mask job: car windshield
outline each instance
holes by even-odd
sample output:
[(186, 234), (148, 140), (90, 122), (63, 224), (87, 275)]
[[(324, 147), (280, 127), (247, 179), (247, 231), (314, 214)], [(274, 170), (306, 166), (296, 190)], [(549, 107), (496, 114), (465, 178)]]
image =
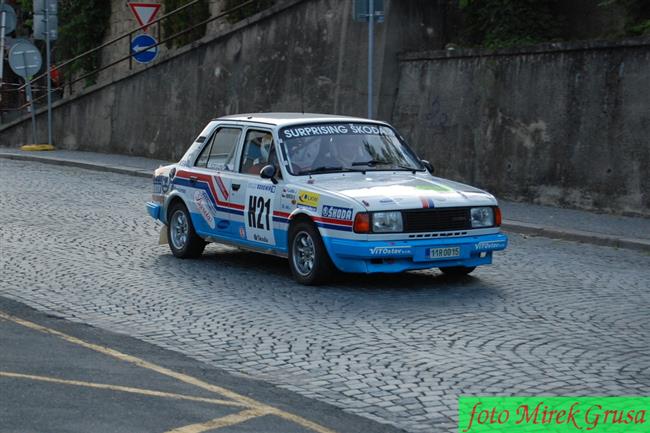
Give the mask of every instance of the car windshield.
[(283, 139), (288, 171), (294, 175), (303, 175), (349, 171), (405, 170), (409, 171), (425, 169), (416, 156), (399, 138), (392, 128), (382, 125), (363, 123), (321, 123), (286, 127), (280, 130), (280, 138)]

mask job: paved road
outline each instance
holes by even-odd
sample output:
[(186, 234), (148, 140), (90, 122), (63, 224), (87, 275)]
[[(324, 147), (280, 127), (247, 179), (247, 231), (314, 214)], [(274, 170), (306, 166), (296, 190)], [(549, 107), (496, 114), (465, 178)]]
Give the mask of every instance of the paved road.
[(142, 432), (197, 433), (205, 431), (224, 433), (326, 433), (371, 432), (398, 433), (397, 429), (353, 415), (345, 414), (339, 409), (257, 381), (234, 376), (174, 352), (158, 348), (142, 341), (96, 328), (67, 322), (47, 316), (21, 304), (0, 297), (0, 390), (0, 428), (1, 432), (134, 433)]
[(454, 281), (432, 270), (393, 276), (354, 276), (327, 287), (303, 287), (292, 282), (285, 260), (210, 245), (201, 260), (181, 261), (173, 258), (165, 246), (157, 246), (158, 226), (145, 215), (144, 205), (151, 186), (146, 179), (27, 162), (0, 160), (0, 212), (2, 243), (0, 294), (63, 317), (131, 335), (164, 348), (175, 349), (203, 362), (258, 378), (370, 418), (386, 421), (413, 432), (454, 431), (458, 394), (505, 395), (650, 395), (650, 256), (646, 253), (530, 237), (512, 236), (510, 249), (496, 257), (496, 265), (478, 270), (472, 277)]

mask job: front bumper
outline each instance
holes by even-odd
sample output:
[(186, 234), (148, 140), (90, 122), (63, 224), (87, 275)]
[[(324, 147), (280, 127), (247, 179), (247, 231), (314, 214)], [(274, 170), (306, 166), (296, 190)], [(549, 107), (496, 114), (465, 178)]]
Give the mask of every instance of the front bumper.
[(146, 202), (147, 211), (151, 217), (158, 220), (160, 219), (161, 211), (162, 206), (158, 203), (150, 202)]
[[(469, 267), (484, 265), (492, 263), (492, 252), (503, 250), (507, 247), (508, 239), (506, 235), (498, 233), (496, 234), (439, 239), (410, 240), (398, 241), (359, 241), (325, 237), (324, 242), (333, 262), (341, 271), (367, 273), (384, 272), (389, 273), (410, 270), (440, 267), (462, 266)], [(430, 258), (430, 249), (444, 247), (459, 247), (459, 254), (448, 258)]]

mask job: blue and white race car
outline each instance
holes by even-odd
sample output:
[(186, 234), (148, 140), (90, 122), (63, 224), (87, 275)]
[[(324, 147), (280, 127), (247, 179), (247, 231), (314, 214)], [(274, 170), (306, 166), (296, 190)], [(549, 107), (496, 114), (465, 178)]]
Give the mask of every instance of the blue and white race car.
[(180, 258), (198, 257), (209, 242), (228, 244), (254, 251), (287, 257), (295, 279), (302, 284), (317, 284), (326, 281), (334, 269), (358, 273), (394, 272), (437, 267), (447, 274), (469, 274), (477, 266), (491, 263), (493, 252), (507, 248), (507, 237), (500, 233), (501, 214), (495, 198), (482, 190), (433, 176), (433, 167), (426, 161), (420, 160), (395, 130), (387, 123), (352, 117), (291, 113), (261, 113), (221, 117), (210, 122), (178, 163), (155, 170), (153, 201), (147, 204), (149, 215), (165, 224), (163, 230), (173, 254)]

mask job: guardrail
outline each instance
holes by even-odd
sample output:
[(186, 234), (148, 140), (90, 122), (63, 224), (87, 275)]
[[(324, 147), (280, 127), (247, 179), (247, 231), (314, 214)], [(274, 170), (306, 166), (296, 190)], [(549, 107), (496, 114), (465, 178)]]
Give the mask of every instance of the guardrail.
[[(163, 22), (197, 4), (201, 0), (193, 0), (149, 23), (145, 26), (139, 26), (98, 46), (79, 55), (52, 66), (52, 70), (56, 69), (64, 76), (72, 75), (65, 73), (74, 63), (93, 55), (124, 40), (128, 39), (128, 48), (129, 54), (121, 57), (107, 64), (86, 72), (78, 76), (72, 77), (52, 89), (53, 92), (60, 91), (68, 86), (72, 94), (74, 84), (84, 80), (124, 62), (129, 61), (129, 69), (133, 68), (133, 58), (141, 53), (164, 44), (210, 23), (228, 16), (246, 7), (264, 0), (248, 0), (235, 7), (218, 13), (192, 25), (183, 30), (162, 39), (162, 30)], [(148, 46), (139, 51), (131, 52), (131, 44), (135, 33), (156, 26), (158, 41), (155, 45)], [(30, 106), (30, 102), (26, 100), (25, 92), (26, 84), (7, 83), (3, 84), (16, 87), (12, 89), (3, 89), (1, 93), (9, 93), (18, 92), (25, 103), (15, 108), (0, 109), (0, 111), (13, 111), (24, 110)], [(39, 81), (47, 80), (48, 73), (47, 70), (32, 79), (34, 93), (40, 93), (46, 86), (38, 85)], [(47, 91), (34, 99), (34, 103), (39, 102), (48, 96)]]

